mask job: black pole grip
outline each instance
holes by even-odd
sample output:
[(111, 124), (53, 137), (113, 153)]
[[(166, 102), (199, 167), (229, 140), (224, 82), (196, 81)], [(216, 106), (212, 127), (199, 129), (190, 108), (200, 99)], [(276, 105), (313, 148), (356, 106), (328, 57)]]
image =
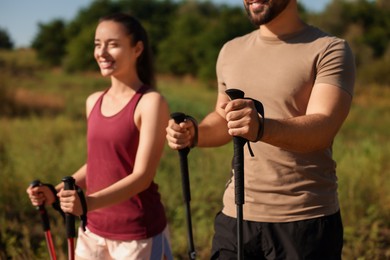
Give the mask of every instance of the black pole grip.
[(229, 97), (232, 100), (236, 99), (240, 99), (244, 98), (245, 94), (244, 92), (238, 89), (227, 89), (225, 92)]
[[(243, 147), (246, 141), (244, 138), (235, 136), (233, 138), (234, 148), (233, 165), (235, 180), (235, 201), (236, 205), (240, 205), (244, 204), (244, 160)], [(243, 91), (236, 89), (228, 89), (224, 92), (230, 97), (231, 100), (237, 99), (244, 98), (245, 93)]]
[[(48, 214), (44, 205), (45, 204), (43, 204), (36, 207), (40, 214), (42, 222), (43, 230), (46, 231), (50, 230), (50, 224)], [(35, 187), (41, 186), (41, 184), (40, 180), (33, 180), (30, 185), (34, 188)]]
[[(190, 190), (189, 172), (188, 167), (188, 159), (187, 157), (190, 150), (187, 146), (186, 148), (180, 149), (179, 152), (180, 162), (180, 166), (182, 178), (182, 186), (184, 201), (187, 202), (191, 201)], [(185, 120), (186, 116), (184, 113), (178, 112), (176, 112), (171, 114), (171, 118), (173, 118), (175, 122), (175, 123), (179, 124)]]
[(180, 112), (175, 112), (171, 114), (171, 118), (174, 119), (175, 123), (179, 124), (180, 123), (185, 121), (186, 117), (186, 115), (184, 113)]
[[(74, 238), (76, 233), (75, 228), (75, 216), (69, 213), (66, 213), (65, 216), (65, 221), (67, 238)], [(69, 176), (65, 177), (62, 180), (64, 184), (64, 190), (75, 190), (75, 180), (73, 177)]]

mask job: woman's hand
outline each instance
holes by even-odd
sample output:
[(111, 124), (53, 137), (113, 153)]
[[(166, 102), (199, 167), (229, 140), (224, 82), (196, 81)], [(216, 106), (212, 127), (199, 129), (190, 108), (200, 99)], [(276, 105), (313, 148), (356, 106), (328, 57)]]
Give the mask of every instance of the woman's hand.
[(53, 193), (50, 189), (50, 188), (44, 185), (33, 187), (30, 185), (27, 189), (26, 191), (29, 197), (32, 204), (32, 205), (36, 206), (45, 205), (50, 205), (54, 203), (56, 199), (54, 194)]
[(75, 216), (79, 216), (83, 214), (83, 210), (81, 204), (80, 199), (76, 191), (77, 190), (62, 190), (56, 195), (58, 195), (60, 202), (61, 208), (65, 213), (69, 213), (75, 215)]

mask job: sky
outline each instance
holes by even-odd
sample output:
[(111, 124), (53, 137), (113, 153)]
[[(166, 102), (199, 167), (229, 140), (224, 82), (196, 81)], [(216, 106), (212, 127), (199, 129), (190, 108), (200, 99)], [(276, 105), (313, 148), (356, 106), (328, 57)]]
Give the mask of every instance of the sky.
[[(38, 23), (47, 23), (58, 18), (67, 21), (72, 21), (80, 9), (88, 6), (94, 1), (92, 0), (25, 0), (0, 0), (0, 28), (6, 31), (10, 37), (16, 48), (29, 47), (38, 30)], [(309, 10), (318, 12), (323, 10), (330, 0), (297, 0), (300, 2)], [(212, 2), (219, 3), (224, 3), (234, 5), (242, 5), (242, 0), (212, 0)]]

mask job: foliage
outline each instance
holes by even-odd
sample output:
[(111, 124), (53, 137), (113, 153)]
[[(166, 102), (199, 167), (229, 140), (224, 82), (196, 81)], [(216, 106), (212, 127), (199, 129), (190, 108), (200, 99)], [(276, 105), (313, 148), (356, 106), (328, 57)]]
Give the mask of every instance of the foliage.
[(176, 14), (177, 18), (173, 20), (170, 31), (176, 33), (172, 33), (159, 44), (158, 54), (158, 63), (160, 71), (164, 73), (172, 73), (175, 75), (191, 75), (206, 80), (215, 78), (215, 64), (220, 49), (225, 42), (233, 38), (248, 32), (253, 28), (248, 20), (242, 19), (243, 11), (239, 8), (233, 8), (225, 6), (217, 7), (207, 2), (202, 4), (189, 1), (181, 6)]
[[(80, 10), (77, 16), (67, 24), (58, 20), (39, 25), (39, 31), (32, 46), (38, 51), (38, 58), (47, 63), (53, 65), (63, 64), (68, 71), (87, 70), (95, 70), (96, 66), (92, 56), (93, 36), (96, 25), (100, 17), (109, 13), (121, 11), (131, 13), (139, 19), (148, 31), (152, 49), (155, 55), (157, 68), (159, 72), (182, 76), (191, 75), (205, 81), (215, 80), (215, 63), (220, 49), (225, 42), (235, 37), (245, 34), (254, 29), (246, 17), (244, 10), (240, 7), (214, 4), (209, 1), (137, 0), (94, 0), (90, 6)], [(387, 84), (389, 81), (383, 65), (388, 65), (383, 56), (389, 51), (390, 29), (390, 5), (385, 1), (357, 0), (359, 1), (333, 0), (322, 13), (309, 13), (302, 4), (297, 5), (302, 19), (332, 34), (347, 40), (355, 54), (358, 74), (371, 75), (366, 78), (366, 82), (371, 82)], [(370, 65), (373, 61), (381, 70), (373, 70)]]
[(358, 73), (359, 77), (366, 83), (376, 83), (386, 85), (389, 83), (389, 77), (385, 66), (388, 66), (388, 54), (390, 50), (390, 7), (387, 1), (379, 1), (359, 0), (355, 1), (337, 0), (333, 0), (322, 13), (308, 15), (308, 20), (319, 27), (332, 34), (346, 39), (350, 45), (355, 56)]
[(68, 55), (66, 57), (63, 62), (63, 66), (66, 71), (70, 72), (88, 70), (96, 70), (97, 66), (95, 61), (93, 52), (94, 48), (95, 25), (90, 26), (86, 26), (82, 27), (82, 31), (75, 36), (69, 43), (67, 46), (67, 51)]
[[(252, 27), (247, 19), (242, 19), (243, 15), (242, 9), (236, 7), (222, 6), (218, 7), (208, 2), (203, 3), (194, 1), (180, 2), (151, 0), (143, 1), (112, 1), (107, 0), (103, 1), (94, 1), (89, 7), (82, 9), (76, 17), (65, 27), (66, 43), (64, 43), (66, 52), (57, 52), (56, 57), (62, 61), (67, 71), (88, 70), (96, 68), (95, 62), (88, 53), (92, 53), (94, 29), (99, 18), (107, 13), (120, 11), (133, 13), (143, 23), (149, 34), (151, 41), (151, 47), (155, 54), (159, 71), (176, 75), (193, 75), (206, 79), (213, 79), (215, 75), (215, 61), (220, 48), (224, 42), (234, 37), (248, 32)], [(44, 46), (35, 44), (32, 46), (37, 49), (40, 59), (44, 60), (53, 59), (49, 52), (44, 52)], [(43, 38), (46, 33), (42, 32), (37, 35), (37, 40)], [(40, 31), (49, 30), (41, 25)], [(178, 50), (172, 53), (172, 47)]]
[[(109, 82), (92, 72), (67, 74), (57, 69), (43, 69), (43, 64), (66, 64), (68, 70), (72, 71), (97, 68), (92, 57), (93, 32), (99, 17), (109, 12), (120, 11), (132, 12), (142, 21), (149, 33), (160, 71), (171, 74), (190, 75), (205, 79), (213, 79), (216, 58), (223, 43), (252, 29), (241, 8), (226, 6), (216, 6), (206, 2), (190, 1), (182, 2), (163, 0), (100, 0), (81, 10), (74, 20), (67, 23), (55, 20), (46, 24), (40, 24), (36, 40), (36, 53), (29, 50), (0, 51), (0, 161), (0, 259), (48, 259), (38, 213), (30, 204), (25, 193), (26, 186), (37, 177), (46, 182), (56, 183), (63, 177), (75, 171), (85, 161), (85, 99), (92, 91), (105, 89)], [(333, 34), (347, 39), (355, 55), (358, 68), (358, 84), (351, 113), (334, 143), (334, 155), (338, 163), (339, 195), (345, 229), (343, 259), (390, 259), (390, 228), (389, 163), (390, 151), (388, 146), (390, 121), (390, 77), (388, 72), (390, 56), (389, 37), (390, 27), (389, 0), (374, 1), (362, 0), (354, 1), (334, 0), (322, 13), (309, 13), (300, 5), (300, 12), (305, 20)], [(197, 252), (200, 259), (209, 259), (214, 217), (220, 208), (224, 184), (229, 176), (229, 159), (232, 147), (228, 145), (217, 149), (195, 149), (190, 152), (189, 159), (194, 235)], [(186, 227), (179, 172), (177, 152), (166, 148), (156, 181), (159, 185), (169, 221), (175, 259), (187, 258)], [(171, 111), (182, 111), (200, 119), (213, 108), (216, 90), (208, 88), (189, 77), (179, 79), (165, 75), (159, 77), (158, 86), (169, 102)], [(66, 259), (66, 241), (62, 222), (56, 212), (48, 208), (51, 219), (54, 242), (60, 259)], [(45, 46), (48, 39), (54, 43), (64, 41), (62, 45)], [(56, 61), (47, 61), (45, 55), (50, 56)], [(39, 63), (36, 54), (43, 63)]]
[(67, 44), (65, 33), (65, 24), (61, 19), (56, 19), (46, 24), (42, 23), (39, 23), (39, 32), (33, 41), (32, 47), (37, 50), (38, 58), (45, 63), (51, 66), (56, 66), (61, 64), (61, 60), (65, 53), (66, 42)]
[[(182, 6), (178, 11), (180, 14), (172, 23), (170, 30), (176, 32), (169, 35), (165, 40), (161, 42), (159, 51), (160, 69), (164, 72), (171, 72), (176, 75), (193, 74), (195, 77), (196, 71), (196, 67), (197, 65), (195, 60), (198, 55), (196, 54), (197, 48), (194, 46), (198, 46), (202, 43), (198, 39), (201, 32), (206, 26), (208, 23), (207, 18), (212, 11), (213, 10), (203, 10), (197, 5), (192, 2), (188, 2), (188, 4)], [(173, 46), (176, 52), (171, 51)]]
[(361, 68), (359, 72), (358, 77), (362, 83), (369, 84), (372, 82), (379, 82), (388, 86), (390, 85), (390, 75), (389, 71), (390, 65), (390, 59), (386, 58), (382, 59), (372, 61), (372, 63), (368, 64), (364, 64)]
[[(31, 106), (31, 102), (35, 100), (25, 95), (27, 91), (17, 91), (20, 89), (14, 86), (22, 87), (25, 84), (29, 84), (36, 80), (35, 73), (42, 68), (42, 65), (37, 61), (35, 52), (27, 49), (22, 49), (17, 52), (13, 51), (0, 51), (0, 71), (1, 69), (0, 78), (0, 116), (8, 116), (23, 115), (27, 113), (31, 113), (34, 109), (36, 112), (38, 107)], [(15, 105), (17, 101), (19, 105)]]
[(336, 140), (334, 152), (338, 162), (339, 194), (344, 221), (346, 245), (344, 249), (345, 259), (390, 259), (390, 199), (388, 192), (390, 181), (387, 176), (390, 172), (390, 165), (388, 160), (390, 153), (390, 146), (386, 145), (390, 137), (388, 129), (390, 122), (390, 105), (388, 101), (390, 94), (390, 89), (374, 85), (363, 88), (358, 88), (354, 98), (352, 110), (346, 122)]
[(10, 37), (8, 32), (4, 29), (0, 27), (0, 49), (4, 49), (9, 50), (13, 49), (13, 45), (14, 45)]
[[(66, 74), (61, 71), (43, 69), (30, 52), (0, 52), (1, 68), (3, 72), (0, 76), (5, 91), (23, 89), (30, 90), (45, 112), (53, 109), (44, 101), (47, 96), (64, 100), (64, 106), (58, 113), (37, 113), (33, 104), (24, 108), (26, 113), (0, 114), (0, 194), (0, 259), (47, 259), (48, 257), (39, 216), (28, 200), (25, 191), (30, 182), (38, 177), (42, 182), (58, 183), (61, 178), (74, 172), (86, 159), (85, 132), (85, 100), (89, 93), (106, 88), (108, 81), (93, 73), (82, 73)], [(371, 84), (364, 87), (357, 87), (351, 112), (334, 143), (334, 156), (338, 164), (339, 194), (345, 232), (344, 240), (343, 259), (390, 259), (390, 196), (388, 192), (390, 166), (389, 162), (390, 150), (388, 145), (390, 121), (389, 104), (390, 88)], [(229, 177), (230, 157), (232, 153), (232, 145), (228, 145), (214, 149), (192, 149), (189, 155), (189, 166), (191, 190), (191, 207), (195, 246), (199, 259), (209, 259), (214, 217), (221, 208), (221, 201), (224, 185)], [(182, 197), (178, 153), (166, 147), (156, 179), (167, 213), (175, 259), (187, 259), (187, 250), (185, 210)], [(214, 106), (216, 89), (209, 89), (195, 80), (160, 76), (158, 80), (158, 87), (167, 99), (172, 112), (181, 111), (201, 120)], [(47, 206), (51, 220), (51, 227), (55, 245), (59, 259), (66, 259), (66, 238), (63, 223), (56, 211)], [(21, 100), (12, 100), (13, 111), (18, 111)]]
[(122, 11), (127, 12), (132, 14), (140, 20), (148, 33), (150, 40), (151, 47), (153, 52), (157, 57), (158, 53), (158, 44), (171, 34), (170, 25), (175, 17), (176, 10), (178, 9), (178, 4), (170, 0), (151, 0), (135, 1), (121, 0), (120, 3)]
[(80, 10), (76, 16), (68, 25), (66, 29), (66, 33), (67, 37), (70, 41), (80, 33), (84, 30), (84, 27), (89, 27), (92, 25), (97, 25), (99, 18), (109, 13), (112, 13), (122, 11), (120, 6), (117, 3), (117, 1), (103, 0), (92, 1), (91, 5), (84, 8)]

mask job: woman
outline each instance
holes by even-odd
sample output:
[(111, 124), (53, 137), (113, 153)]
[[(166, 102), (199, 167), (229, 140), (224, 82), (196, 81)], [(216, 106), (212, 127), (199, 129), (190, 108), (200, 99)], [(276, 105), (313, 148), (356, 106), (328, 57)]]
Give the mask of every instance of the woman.
[[(104, 17), (99, 21), (95, 34), (95, 46), (94, 55), (103, 76), (111, 78), (111, 85), (107, 90), (94, 93), (87, 98), (86, 107), (88, 126), (87, 140), (88, 146), (87, 163), (72, 175), (78, 186), (86, 189), (86, 207), (81, 205), (80, 198), (75, 191), (63, 190), (63, 184), (57, 185), (62, 211), (78, 216), (83, 215), (87, 211), (88, 223), (85, 232), (79, 228), (76, 250), (77, 259), (171, 259), (172, 257), (167, 237), (167, 221), (157, 186), (153, 181), (162, 154), (165, 141), (165, 128), (169, 119), (169, 109), (166, 101), (154, 88), (154, 74), (146, 31), (136, 19), (128, 15), (120, 13)], [(55, 199), (43, 186), (35, 188), (29, 187), (28, 192), (34, 205), (51, 202)]]

